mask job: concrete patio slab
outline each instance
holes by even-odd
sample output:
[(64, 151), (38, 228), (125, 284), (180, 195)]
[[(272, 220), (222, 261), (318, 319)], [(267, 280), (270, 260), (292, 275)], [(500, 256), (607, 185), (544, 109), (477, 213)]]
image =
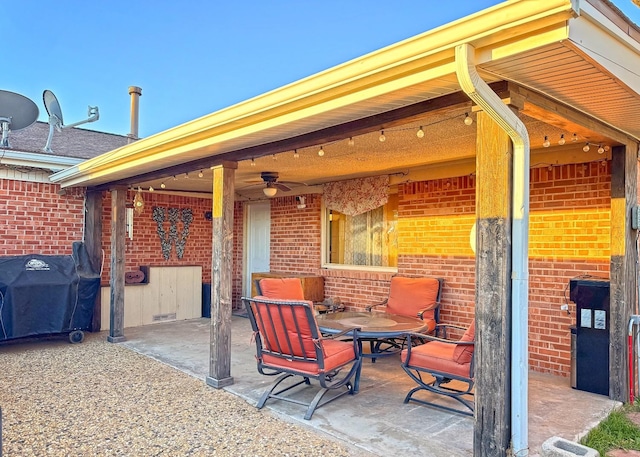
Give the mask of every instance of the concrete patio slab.
[[(352, 446), (363, 453), (380, 456), (417, 454), (425, 455), (470, 456), (473, 452), (473, 418), (421, 405), (403, 403), (404, 396), (415, 385), (401, 368), (397, 356), (378, 359), (374, 364), (366, 358), (363, 364), (360, 391), (356, 396), (346, 396), (317, 410), (309, 422), (303, 419), (306, 407), (275, 400), (268, 401), (264, 409), (286, 420), (310, 427)], [(554, 435), (575, 442), (619, 404), (603, 396), (572, 389), (568, 379), (531, 372), (529, 380), (529, 436), (530, 456), (538, 455), (543, 442)], [(126, 341), (120, 344), (174, 367), (204, 381), (209, 371), (209, 347), (210, 319), (203, 318), (185, 321), (163, 323), (125, 329)], [(231, 373), (235, 383), (224, 389), (255, 405), (262, 392), (274, 379), (257, 373), (254, 346), (249, 320), (235, 315), (232, 319)], [(314, 387), (307, 387), (301, 395), (313, 395)], [(450, 401), (443, 398), (437, 401)]]

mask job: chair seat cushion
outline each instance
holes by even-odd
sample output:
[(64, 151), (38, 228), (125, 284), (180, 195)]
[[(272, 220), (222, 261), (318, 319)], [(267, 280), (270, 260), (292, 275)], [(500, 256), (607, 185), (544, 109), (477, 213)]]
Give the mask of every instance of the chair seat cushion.
[[(470, 363), (459, 364), (453, 360), (453, 356), (456, 345), (436, 341), (432, 341), (425, 344), (411, 348), (411, 358), (408, 365), (413, 368), (423, 369), (427, 372), (431, 370), (467, 378), (470, 376)], [(404, 349), (401, 354), (401, 360), (405, 364), (408, 350)]]
[(321, 369), (317, 360), (312, 360), (306, 361), (300, 360), (292, 361), (276, 356), (265, 353), (262, 356), (262, 363), (269, 367), (286, 371), (294, 370), (314, 376), (318, 375), (322, 372), (326, 373), (334, 370), (356, 359), (353, 343), (344, 341), (338, 341), (327, 339), (321, 341), (322, 346), (325, 354), (324, 365), (324, 370)]

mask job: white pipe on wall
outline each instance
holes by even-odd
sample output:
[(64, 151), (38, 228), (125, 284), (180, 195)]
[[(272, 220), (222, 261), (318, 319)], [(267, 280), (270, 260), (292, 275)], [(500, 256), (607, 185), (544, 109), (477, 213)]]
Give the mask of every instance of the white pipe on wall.
[(512, 455), (519, 457), (528, 455), (528, 306), (528, 230), (529, 208), (529, 157), (530, 153), (529, 136), (525, 126), (480, 77), (475, 68), (475, 49), (469, 44), (457, 45), (455, 50), (456, 72), (461, 88), (478, 105), (509, 135), (513, 143), (513, 172), (512, 265), (512, 321), (511, 400)]

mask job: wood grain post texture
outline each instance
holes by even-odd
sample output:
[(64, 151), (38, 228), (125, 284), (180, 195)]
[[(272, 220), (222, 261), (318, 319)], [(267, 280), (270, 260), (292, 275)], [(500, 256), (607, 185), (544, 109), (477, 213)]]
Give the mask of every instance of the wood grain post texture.
[(505, 456), (509, 447), (511, 432), (510, 414), (511, 402), (511, 278), (512, 160), (513, 154), (511, 141), (507, 134), (484, 112), (479, 112), (477, 117), (476, 200), (476, 298), (475, 317), (476, 321), (475, 372), (476, 387), (475, 398), (474, 456)]
[(110, 325), (109, 334), (107, 340), (114, 343), (125, 341), (124, 332), (124, 309), (125, 275), (125, 248), (126, 226), (126, 199), (127, 191), (126, 187), (118, 187), (111, 190), (111, 229), (110, 296)]
[[(102, 192), (91, 191), (87, 191), (85, 203), (85, 216), (84, 241), (91, 262), (92, 268), (96, 271), (102, 271), (102, 261)], [(101, 328), (101, 294), (97, 292), (96, 296), (91, 327), (91, 332), (98, 332)]]
[(221, 388), (234, 383), (230, 374), (231, 356), (232, 279), (233, 255), (233, 221), (234, 199), (234, 178), (237, 165), (234, 161), (213, 168), (212, 251), (212, 285), (209, 376), (205, 379), (207, 384), (216, 388)]
[(610, 272), (610, 298), (609, 397), (614, 400), (625, 402), (629, 399), (628, 345), (627, 340), (629, 320), (635, 309), (636, 297), (636, 261), (638, 254), (635, 239), (638, 231), (631, 229), (631, 216), (633, 207), (637, 205), (638, 167), (637, 155), (638, 145), (630, 141), (626, 146), (617, 146), (612, 148), (611, 175), (611, 249)]

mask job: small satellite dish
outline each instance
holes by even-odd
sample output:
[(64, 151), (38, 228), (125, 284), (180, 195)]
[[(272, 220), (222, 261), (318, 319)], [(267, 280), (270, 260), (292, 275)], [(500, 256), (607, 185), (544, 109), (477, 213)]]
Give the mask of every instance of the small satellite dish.
[(0, 142), (0, 147), (9, 147), (8, 135), (9, 131), (16, 131), (27, 127), (33, 124), (37, 119), (39, 112), (37, 105), (30, 99), (22, 95), (7, 91), (0, 90), (0, 125), (2, 136)]
[(68, 128), (91, 122), (97, 121), (99, 118), (99, 111), (97, 106), (94, 107), (88, 106), (88, 118), (84, 120), (68, 125), (64, 125), (62, 111), (59, 102), (53, 92), (49, 90), (45, 90), (43, 93), (43, 101), (47, 112), (49, 116), (49, 134), (44, 148), (42, 149), (46, 152), (52, 152), (51, 147), (51, 140), (52, 142), (54, 128), (59, 132), (64, 128)]
[(46, 111), (50, 117), (54, 116), (59, 123), (60, 127), (63, 125), (63, 118), (61, 109), (58, 101), (56, 97), (51, 90), (45, 90), (43, 93), (43, 99)]

